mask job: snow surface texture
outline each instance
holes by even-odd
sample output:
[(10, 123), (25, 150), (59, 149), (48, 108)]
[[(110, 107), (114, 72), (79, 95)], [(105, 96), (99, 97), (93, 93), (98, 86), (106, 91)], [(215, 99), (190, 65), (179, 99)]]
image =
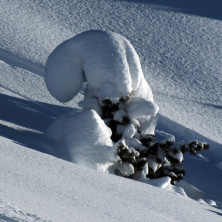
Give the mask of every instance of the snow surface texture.
[(0, 203), (0, 221), (68, 221), (94, 221), (98, 222), (109, 221), (136, 221), (163, 222), (170, 221), (191, 222), (208, 221), (217, 222), (221, 221), (221, 211), (204, 204), (200, 204), (184, 196), (180, 195), (145, 184), (112, 175), (106, 174), (64, 161), (60, 159), (28, 149), (9, 140), (1, 137), (1, 143), (4, 147), (0, 146), (0, 171), (1, 177), (0, 188), (1, 192)]
[[(222, 148), (222, 114), (221, 110), (222, 104), (221, 53), (222, 31), (221, 2), (214, 0), (198, 1), (165, 1), (159, 0), (141, 1), (85, 0), (79, 1), (59, 0), (37, 1), (13, 0), (1, 0), (0, 17), (0, 61), (0, 100), (1, 104), (0, 115), (0, 136), (1, 160), (0, 199), (5, 212), (2, 220), (16, 219), (8, 214), (13, 209), (19, 209), (25, 215), (30, 215), (55, 221), (68, 221), (68, 215), (76, 216), (78, 221), (101, 221), (131, 221), (127, 215), (138, 221), (163, 221), (167, 217), (176, 221), (221, 221), (221, 210), (209, 207), (178, 195), (172, 195), (168, 192), (138, 182), (93, 171), (32, 151), (26, 148), (42, 151), (45, 144), (41, 140), (41, 135), (58, 115), (74, 107), (78, 108), (78, 102), (82, 100), (83, 96), (81, 92), (68, 103), (64, 104), (60, 103), (50, 95), (45, 86), (43, 75), (47, 57), (57, 45), (77, 34), (90, 29), (112, 30), (126, 37), (134, 46), (140, 58), (145, 77), (152, 89), (155, 98), (160, 108), (160, 116), (157, 127), (160, 133), (175, 135), (177, 140), (191, 140), (196, 139), (210, 143), (210, 151), (194, 157), (187, 155), (184, 163), (187, 173), (184, 179), (184, 184), (178, 184), (186, 189), (186, 194), (197, 200), (205, 196), (216, 201), (217, 205), (221, 208), (222, 186)], [(138, 214), (139, 210), (148, 214)], [(54, 176), (54, 180), (49, 180), (50, 176)], [(90, 184), (94, 179), (94, 187)], [(195, 187), (197, 192), (193, 192)]]

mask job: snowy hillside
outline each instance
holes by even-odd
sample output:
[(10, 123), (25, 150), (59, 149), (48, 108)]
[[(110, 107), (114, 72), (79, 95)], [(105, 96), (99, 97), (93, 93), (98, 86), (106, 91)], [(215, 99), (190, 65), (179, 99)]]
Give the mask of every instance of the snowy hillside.
[(119, 177), (95, 171), (39, 153), (15, 144), (1, 137), (1, 141), (4, 147), (0, 149), (1, 164), (0, 171), (4, 178), (0, 184), (1, 193), (0, 206), (0, 221), (104, 221), (170, 221), (221, 221), (221, 211), (205, 205), (202, 205), (186, 197), (148, 185)]
[[(0, 221), (143, 221), (221, 221), (222, 211), (222, 75), (222, 22), (217, 1), (192, 2), (151, 0), (135, 1), (93, 0), (71, 1), (67, 0), (57, 1), (50, 1), (0, 0), (0, 33), (0, 143)], [(92, 29), (113, 31), (122, 35), (130, 41), (139, 55), (144, 75), (153, 92), (154, 98), (159, 107), (160, 115), (156, 129), (174, 135), (177, 141), (197, 139), (209, 143), (211, 149), (196, 156), (186, 155), (184, 165), (187, 173), (182, 181), (175, 187), (167, 186), (164, 190), (151, 185), (95, 171), (45, 154), (48, 144), (41, 136), (57, 116), (68, 111), (79, 109), (78, 102), (84, 98), (81, 90), (69, 103), (60, 103), (50, 95), (46, 87), (43, 76), (47, 58), (57, 45), (81, 32)], [(218, 206), (210, 207), (207, 203), (214, 205), (214, 200)]]

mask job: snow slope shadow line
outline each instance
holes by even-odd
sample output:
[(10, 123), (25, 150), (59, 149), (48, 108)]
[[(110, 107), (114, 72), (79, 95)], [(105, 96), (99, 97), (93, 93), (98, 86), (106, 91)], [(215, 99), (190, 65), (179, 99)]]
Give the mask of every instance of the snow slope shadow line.
[(13, 67), (16, 67), (24, 69), (42, 77), (43, 77), (44, 73), (44, 66), (41, 65), (28, 60), (17, 55), (13, 54), (10, 52), (3, 49), (0, 49), (0, 60), (1, 60)]
[(222, 216), (222, 213), (215, 211), (211, 210), (207, 210), (210, 211), (220, 216)]
[[(157, 128), (155, 129), (166, 132), (175, 136), (177, 142), (182, 141), (187, 141), (198, 140), (202, 142), (207, 142), (210, 146), (210, 150), (206, 153), (208, 157), (216, 162), (220, 162), (221, 160), (222, 153), (221, 148), (222, 148), (222, 144), (216, 142), (206, 137), (191, 129), (185, 127), (171, 120), (164, 116), (160, 115), (159, 118), (157, 126)], [(220, 151), (220, 155), (215, 155), (215, 152), (219, 151)]]
[[(0, 114), (0, 135), (9, 139), (15, 142), (23, 145), (29, 148), (44, 152), (41, 147), (41, 138), (42, 134), (48, 127), (55, 118), (60, 114), (69, 111), (71, 108), (54, 105), (49, 104), (40, 102), (34, 102), (19, 98), (18, 98), (3, 94), (0, 94), (0, 107), (1, 105)], [(54, 109), (55, 113), (49, 112)]]
[(218, 212), (214, 210), (208, 210), (210, 211), (222, 217), (222, 213)]
[[(181, 97), (174, 95), (170, 95), (170, 97), (180, 100), (182, 100), (188, 102), (197, 104), (208, 107), (212, 107), (216, 109), (222, 109), (222, 105), (218, 104), (220, 105), (217, 104), (204, 102), (198, 101), (191, 99), (189, 99)], [(157, 92), (157, 93), (162, 95), (166, 97), (167, 96), (168, 96), (167, 94), (155, 91)]]
[(218, 105), (207, 103), (204, 104), (204, 105), (213, 107), (217, 109), (222, 109), (222, 105)]
[[(42, 132), (45, 130), (52, 121), (54, 119), (60, 114), (64, 112), (66, 112), (72, 108), (55, 105), (44, 103), (43, 102), (29, 101), (24, 99), (18, 98), (3, 94), (0, 94), (0, 102), (1, 106), (0, 113), (0, 120), (34, 130)], [(55, 111), (53, 112), (49, 111), (51, 110)]]
[(140, 2), (149, 4), (153, 7), (158, 7), (155, 9), (159, 10), (157, 9), (179, 12), (187, 14), (200, 16), (202, 17), (206, 17), (214, 19), (222, 20), (222, 15), (221, 11), (222, 5), (222, 1), (220, 0), (185, 0), (187, 1), (179, 0), (174, 1), (172, 0), (126, 0), (124, 1), (131, 2)]
[(47, 153), (46, 149), (44, 147), (44, 142), (42, 139), (42, 134), (26, 130), (22, 130), (11, 127), (1, 124), (0, 125), (0, 136), (4, 137), (11, 140), (12, 141), (17, 144), (19, 144), (23, 146), (40, 152)]

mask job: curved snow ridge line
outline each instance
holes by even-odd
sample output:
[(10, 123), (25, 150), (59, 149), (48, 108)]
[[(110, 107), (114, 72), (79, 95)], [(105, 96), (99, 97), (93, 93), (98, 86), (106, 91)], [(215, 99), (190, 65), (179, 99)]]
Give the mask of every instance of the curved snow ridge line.
[(1, 60), (13, 67), (16, 67), (24, 69), (42, 77), (44, 76), (44, 71), (45, 67), (39, 64), (35, 63), (31, 61), (21, 57), (3, 49), (0, 49), (0, 60)]
[(48, 222), (50, 221), (39, 217), (37, 215), (29, 214), (31, 213), (26, 213), (17, 208), (18, 207), (13, 206), (9, 203), (5, 203), (0, 200), (0, 221), (17, 222), (24, 222), (24, 221), (28, 222), (39, 221), (44, 222)]

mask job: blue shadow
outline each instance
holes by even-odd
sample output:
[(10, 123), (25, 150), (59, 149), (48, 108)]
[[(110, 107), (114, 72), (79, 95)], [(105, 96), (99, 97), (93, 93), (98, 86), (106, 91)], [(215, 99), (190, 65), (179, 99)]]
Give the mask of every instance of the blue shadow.
[(220, 0), (125, 0), (123, 1), (132, 2), (140, 2), (149, 4), (152, 6), (158, 6), (158, 8), (169, 10), (177, 12), (180, 12), (193, 15), (197, 15), (198, 16), (221, 20), (222, 18), (222, 1)]
[[(30, 101), (2, 94), (0, 94), (0, 119), (2, 123), (0, 123), (0, 135), (26, 147), (37, 150), (38, 151), (45, 152), (42, 143), (42, 134), (48, 127), (55, 118), (62, 113), (69, 111), (71, 108), (44, 103), (40, 102)], [(10, 127), (10, 124), (14, 124), (19, 127), (13, 127), (15, 126)]]

